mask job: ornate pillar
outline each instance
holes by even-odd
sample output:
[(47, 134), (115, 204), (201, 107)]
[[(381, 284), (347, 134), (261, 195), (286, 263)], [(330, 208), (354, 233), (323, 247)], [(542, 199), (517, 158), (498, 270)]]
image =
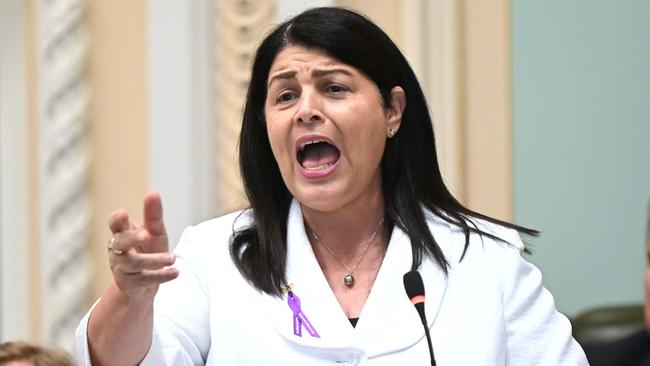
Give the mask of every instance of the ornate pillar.
[(222, 213), (246, 205), (246, 198), (242, 187), (237, 157), (238, 153), (237, 147), (242, 115), (243, 105), (249, 80), (252, 57), (264, 31), (269, 29), (276, 20), (276, 9), (275, 0), (216, 0), (216, 78), (217, 82), (216, 99), (217, 120), (216, 137), (216, 162), (219, 176), (218, 201)]
[(86, 57), (89, 41), (85, 26), (85, 9), (83, 0), (38, 0), (37, 8), (38, 122), (38, 180), (40, 223), (39, 221), (40, 267), (41, 338), (44, 343), (57, 345), (70, 350), (73, 344), (74, 330), (82, 314), (86, 311), (89, 286), (91, 278), (88, 249), (90, 210), (88, 171), (91, 154), (88, 139), (88, 104), (90, 99), (86, 77)]

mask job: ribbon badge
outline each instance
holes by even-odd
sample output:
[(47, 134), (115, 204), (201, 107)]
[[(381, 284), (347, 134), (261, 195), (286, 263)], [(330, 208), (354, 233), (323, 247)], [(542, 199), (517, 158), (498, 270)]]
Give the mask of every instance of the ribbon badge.
[(293, 313), (293, 325), (294, 335), (302, 338), (302, 328), (304, 327), (307, 332), (313, 337), (320, 338), (320, 336), (301, 309), (301, 303), (300, 298), (289, 289), (287, 301), (289, 306)]

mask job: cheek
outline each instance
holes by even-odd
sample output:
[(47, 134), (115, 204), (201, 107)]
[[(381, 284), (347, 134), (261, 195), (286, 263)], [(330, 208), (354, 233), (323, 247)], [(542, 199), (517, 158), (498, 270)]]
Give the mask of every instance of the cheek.
[(372, 156), (381, 155), (383, 152), (385, 144), (385, 134), (383, 133), (383, 129), (378, 128), (370, 131), (365, 131), (363, 138), (364, 143), (358, 146), (365, 151), (363, 152), (368, 156)]
[(289, 142), (289, 131), (281, 123), (277, 123), (273, 116), (267, 116), (267, 121), (266, 130), (274, 157), (280, 168), (283, 171), (286, 165), (291, 163), (291, 159), (292, 157), (291, 152), (288, 146)]
[[(356, 141), (352, 141), (350, 142), (360, 154), (365, 159), (375, 160), (380, 159), (384, 151), (386, 142), (385, 121), (379, 117), (375, 117), (374, 119), (366, 120), (363, 128), (357, 129), (353, 134)], [(363, 143), (359, 143), (358, 141), (363, 141)]]

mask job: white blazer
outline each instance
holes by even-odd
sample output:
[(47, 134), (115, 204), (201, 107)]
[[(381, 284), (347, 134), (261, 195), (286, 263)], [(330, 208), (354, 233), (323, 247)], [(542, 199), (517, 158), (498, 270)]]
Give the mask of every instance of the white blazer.
[[(301, 309), (319, 336), (312, 336), (303, 325), (300, 337), (294, 333), (294, 314), (288, 304), (287, 297), (277, 298), (262, 294), (243, 279), (231, 261), (228, 246), (233, 229), (251, 223), (249, 214), (232, 214), (186, 229), (176, 250), (179, 275), (177, 279), (162, 285), (155, 299), (153, 343), (141, 365), (330, 365), (407, 366), (430, 365), (428, 347), (421, 322), (403, 287), (403, 274), (410, 270), (412, 257), (409, 237), (397, 227), (393, 231), (386, 255), (356, 327), (352, 327), (333, 294), (317, 262), (306, 235), (299, 203), (293, 202), (289, 213), (287, 278), (301, 302)], [(522, 365), (588, 365), (583, 351), (571, 335), (571, 326), (566, 317), (556, 311), (551, 294), (543, 287), (539, 270), (521, 257), (523, 245), (516, 232), (479, 221), (480, 226), (513, 244), (507, 245), (472, 233), (466, 257), (460, 262), (465, 237), (460, 230), (427, 212), (429, 227), (451, 265), (447, 276), (433, 260), (425, 259), (420, 269), (426, 292), (425, 308), (437, 365)], [(90, 365), (86, 337), (88, 314), (77, 328), (76, 358), (80, 365)]]

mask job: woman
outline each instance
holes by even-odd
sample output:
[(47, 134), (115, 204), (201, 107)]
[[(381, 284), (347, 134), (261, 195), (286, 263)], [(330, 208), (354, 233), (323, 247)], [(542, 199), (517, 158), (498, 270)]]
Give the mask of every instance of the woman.
[(401, 276), (415, 268), (423, 277), (427, 300), (424, 306), (436, 361), (441, 365), (586, 365), (583, 352), (571, 337), (569, 321), (555, 310), (551, 295), (542, 287), (539, 271), (520, 257), (523, 246), (516, 231), (535, 234), (530, 230), (480, 215), (460, 205), (445, 187), (437, 164), (433, 130), (424, 96), (411, 68), (392, 41), (375, 25), (357, 13), (335, 8), (318, 8), (303, 13), (277, 27), (261, 44), (254, 60), (240, 139), (240, 166), (251, 208), (186, 229), (174, 255), (168, 253), (160, 199), (155, 193), (145, 196), (143, 227), (131, 223), (125, 211), (117, 211), (111, 218), (110, 262), (115, 281), (78, 329), (78, 359), (86, 364), (123, 365), (314, 365), (338, 363), (360, 365), (431, 365), (422, 323), (404, 290)]

